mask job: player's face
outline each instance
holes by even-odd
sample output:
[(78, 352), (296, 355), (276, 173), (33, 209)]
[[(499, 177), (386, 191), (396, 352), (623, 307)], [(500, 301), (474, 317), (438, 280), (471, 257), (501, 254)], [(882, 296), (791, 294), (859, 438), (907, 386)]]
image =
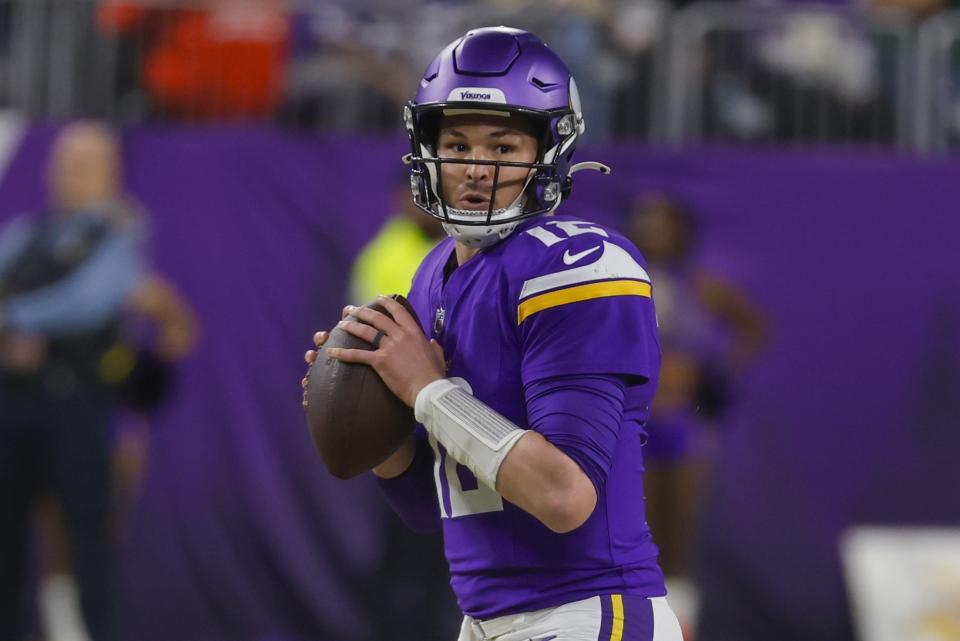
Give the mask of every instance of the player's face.
[[(538, 145), (530, 127), (525, 123), (499, 116), (456, 116), (444, 118), (439, 132), (437, 152), (439, 158), (494, 161), (493, 160), (533, 163), (536, 158)], [(480, 164), (441, 163), (441, 167), (444, 199), (447, 205), (456, 209), (471, 210), (487, 210), (494, 190), (495, 166)], [(531, 170), (523, 167), (500, 167), (493, 204), (495, 210), (508, 207), (522, 191)]]

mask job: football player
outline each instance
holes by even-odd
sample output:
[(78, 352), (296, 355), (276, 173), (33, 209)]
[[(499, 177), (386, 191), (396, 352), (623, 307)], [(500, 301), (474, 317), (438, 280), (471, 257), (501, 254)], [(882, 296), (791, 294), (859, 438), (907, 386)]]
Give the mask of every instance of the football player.
[[(660, 355), (651, 286), (643, 258), (632, 244), (612, 229), (553, 212), (571, 189), (573, 173), (582, 169), (610, 170), (599, 163), (572, 164), (572, 155), (585, 127), (575, 82), (561, 59), (532, 33), (500, 27), (475, 29), (446, 47), (429, 66), (404, 114), (413, 152), (407, 156), (416, 205), (442, 222), (449, 237), (423, 260), (408, 295), (423, 327), (393, 299), (377, 298), (394, 319), (367, 308), (346, 307), (342, 329), (373, 344), (375, 351), (327, 349), (328, 357), (371, 365), (398, 397), (414, 409), (421, 428), (374, 472), (389, 503), (412, 528), (428, 531), (442, 526), (452, 586), (465, 616), (459, 641), (682, 641), (679, 625), (665, 598), (664, 582), (644, 512), (641, 447), (646, 420), (657, 383)], [(328, 335), (319, 331), (314, 341), (320, 347)]]

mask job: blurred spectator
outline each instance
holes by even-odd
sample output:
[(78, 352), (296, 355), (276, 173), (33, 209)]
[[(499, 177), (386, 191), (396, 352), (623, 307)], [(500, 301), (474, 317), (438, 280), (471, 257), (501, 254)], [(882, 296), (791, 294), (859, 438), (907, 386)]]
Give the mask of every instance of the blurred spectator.
[(578, 83), (592, 140), (602, 140), (619, 133), (648, 133), (650, 128), (653, 63), (653, 52), (668, 8), (665, 0), (538, 0), (471, 0), (399, 0), (395, 2), (318, 0), (301, 5), (305, 10), (298, 20), (284, 118), (297, 123), (348, 129), (399, 129), (399, 107), (410, 98), (409, 90), (437, 51), (469, 28), (499, 23), (535, 30), (567, 60)]
[(280, 104), (290, 36), (289, 19), (283, 0), (206, 0), (196, 3), (190, 8), (159, 8), (137, 0), (108, 0), (100, 7), (99, 20), (102, 29), (131, 40), (134, 46), (126, 48), (128, 52), (141, 52), (141, 76), (155, 110), (166, 117), (189, 120), (252, 119), (272, 117)]
[[(149, 116), (198, 121), (222, 119), (269, 119), (279, 112), (284, 122), (341, 129), (400, 129), (399, 107), (409, 98), (408, 91), (438, 49), (468, 28), (496, 23), (535, 29), (567, 59), (577, 80), (594, 141), (620, 134), (649, 134), (652, 127), (654, 49), (664, 29), (663, 20), (672, 3), (667, 0), (556, 0), (507, 2), (498, 0), (299, 0), (290, 12), (284, 0), (194, 0), (190, 2), (143, 0), (103, 0), (50, 5), (43, 20), (15, 12), (12, 17), (13, 40), (52, 38), (61, 23), (77, 25), (70, 39), (57, 39), (52, 50), (30, 51), (29, 60), (46, 65), (41, 76), (64, 77), (47, 96), (47, 82), (30, 81), (31, 102), (39, 112), (66, 116), (78, 111), (136, 120)], [(40, 30), (26, 31), (31, 22), (50, 22)], [(0, 51), (2, 55), (3, 16), (0, 12)]]
[(764, 341), (764, 321), (750, 300), (730, 284), (699, 266), (696, 261), (697, 231), (695, 219), (680, 203), (664, 195), (637, 197), (628, 222), (628, 234), (645, 256), (655, 291), (662, 355), (660, 381), (647, 429), (649, 437), (644, 456), (648, 520), (660, 550), (660, 562), (667, 577), (672, 604), (683, 624), (691, 625), (697, 592), (690, 580), (692, 570), (691, 547), (698, 525), (705, 478), (715, 453), (713, 426), (730, 404), (733, 378), (752, 360)]
[(765, 23), (759, 28), (750, 20), (735, 28), (714, 29), (705, 42), (706, 48), (702, 62), (707, 74), (707, 107), (702, 124), (706, 138), (734, 140), (893, 142), (897, 130), (893, 107), (897, 90), (894, 73), (882, 74), (885, 56), (904, 55), (901, 41), (871, 29), (869, 23), (857, 16), (829, 7), (791, 10), (787, 1), (782, 11), (758, 9), (752, 17), (764, 17)]
[(378, 295), (398, 293), (407, 295), (414, 273), (424, 257), (445, 235), (439, 221), (423, 212), (413, 203), (408, 176), (405, 172), (393, 190), (393, 213), (376, 235), (363, 249), (356, 260), (352, 270), (350, 286), (351, 299), (354, 304), (362, 304), (374, 300)]
[[(158, 320), (178, 314), (168, 288), (147, 272), (143, 253), (144, 221), (137, 208), (122, 196), (119, 143), (111, 131), (97, 123), (78, 123), (67, 127), (57, 138), (49, 163), (50, 206), (38, 216), (25, 216), (12, 221), (0, 235), (0, 533), (0, 638), (17, 641), (26, 637), (24, 618), (29, 515), (34, 499), (48, 491), (62, 507), (69, 551), (69, 565), (76, 574), (83, 617), (94, 641), (115, 640), (115, 553), (110, 525), (112, 486), (110, 458), (110, 426), (116, 390), (129, 381), (139, 364), (136, 358), (125, 359), (118, 353), (122, 318), (127, 307)], [(157, 357), (174, 359), (190, 348), (193, 320), (161, 321)]]
[(297, 16), (291, 67), (288, 76), (284, 119), (297, 124), (345, 129), (398, 129), (401, 125), (401, 107), (409, 98), (409, 87), (415, 84), (427, 62), (420, 60), (418, 53), (423, 47), (424, 31), (427, 25), (443, 30), (444, 12), (432, 10), (436, 3), (425, 3), (420, 0), (398, 0), (389, 3), (374, 1), (313, 0), (300, 5), (305, 11)]
[(621, 60), (622, 78), (613, 98), (612, 130), (617, 137), (642, 137), (648, 139), (657, 135), (655, 97), (659, 95), (655, 85), (658, 64), (662, 61), (665, 50), (664, 46), (671, 12), (690, 0), (621, 0), (617, 5), (608, 25), (611, 42)]

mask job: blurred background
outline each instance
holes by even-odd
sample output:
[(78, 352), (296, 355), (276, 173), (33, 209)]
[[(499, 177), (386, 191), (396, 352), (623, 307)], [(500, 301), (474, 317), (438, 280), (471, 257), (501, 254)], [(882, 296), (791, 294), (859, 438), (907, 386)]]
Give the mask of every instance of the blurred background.
[(579, 84), (588, 130), (577, 157), (611, 164), (612, 176), (582, 175), (562, 211), (615, 226), (630, 235), (651, 262), (665, 362), (645, 457), (649, 518), (688, 641), (960, 641), (960, 244), (960, 12), (947, 0), (780, 1), (534, 0), (0, 0), (0, 639), (15, 641), (425, 641), (454, 639), (459, 625), (438, 538), (405, 532), (366, 477), (341, 483), (324, 472), (303, 423), (299, 384), (312, 331), (333, 325), (343, 304), (406, 288), (413, 268), (439, 234), (408, 201), (401, 110), (434, 53), (471, 27), (502, 24), (534, 30), (568, 62)]

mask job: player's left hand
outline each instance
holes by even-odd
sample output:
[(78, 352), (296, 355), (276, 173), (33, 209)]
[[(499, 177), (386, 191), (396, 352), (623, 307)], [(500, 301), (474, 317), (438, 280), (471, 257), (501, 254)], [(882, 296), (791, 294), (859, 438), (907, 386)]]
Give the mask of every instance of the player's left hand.
[(380, 296), (376, 302), (385, 308), (393, 318), (368, 307), (355, 307), (349, 310), (349, 316), (339, 323), (339, 327), (362, 340), (373, 343), (378, 332), (383, 332), (378, 348), (372, 351), (340, 348), (327, 348), (327, 356), (348, 362), (362, 363), (373, 367), (393, 393), (411, 408), (414, 404), (417, 396), (426, 385), (445, 376), (444, 356), (441, 346), (434, 340), (427, 341), (419, 324), (403, 306), (391, 298)]

